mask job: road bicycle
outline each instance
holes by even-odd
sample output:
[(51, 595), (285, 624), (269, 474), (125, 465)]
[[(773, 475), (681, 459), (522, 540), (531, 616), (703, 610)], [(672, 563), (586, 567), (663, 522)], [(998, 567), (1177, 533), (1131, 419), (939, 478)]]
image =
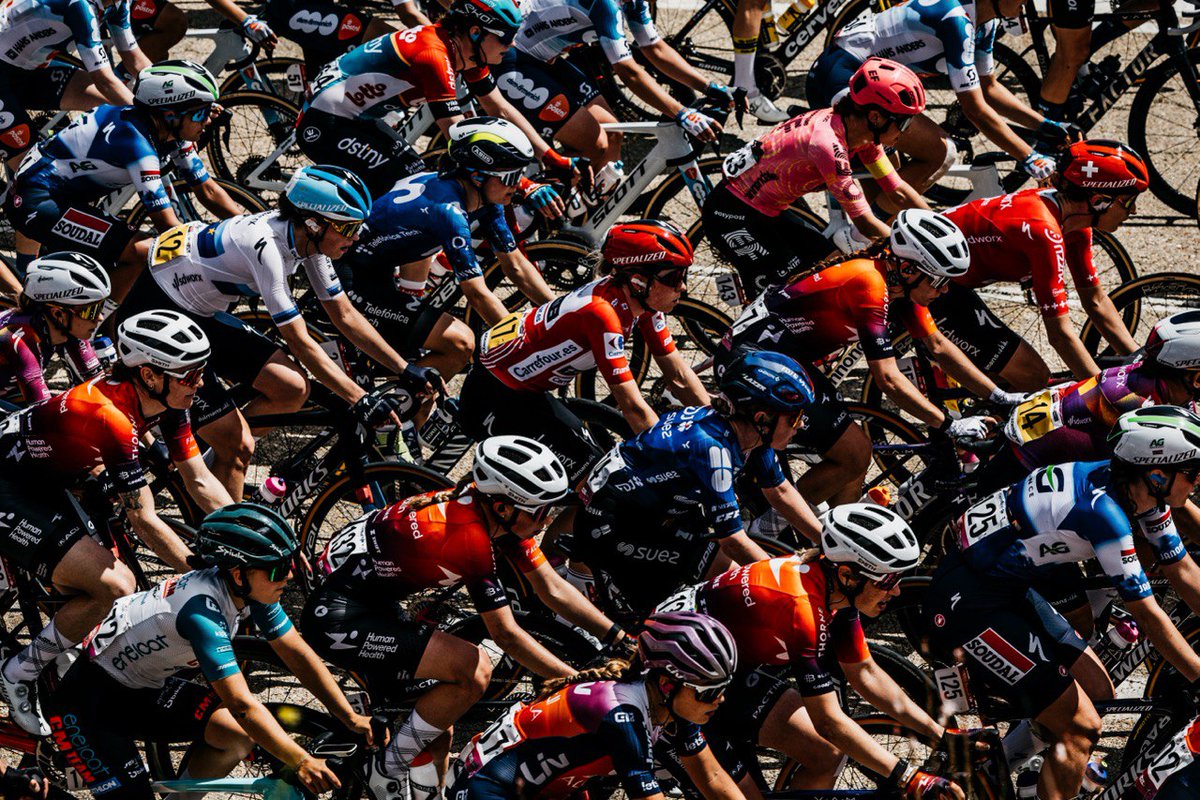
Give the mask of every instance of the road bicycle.
[[(1155, 323), (1176, 313), (1200, 308), (1200, 277), (1184, 272), (1163, 272), (1135, 278), (1127, 281), (1110, 293), (1110, 298), (1136, 341), (1145, 341)], [(1101, 358), (1112, 356), (1112, 350), (1102, 338), (1098, 328), (1089, 321), (1081, 330), (1081, 339), (1089, 352)]]

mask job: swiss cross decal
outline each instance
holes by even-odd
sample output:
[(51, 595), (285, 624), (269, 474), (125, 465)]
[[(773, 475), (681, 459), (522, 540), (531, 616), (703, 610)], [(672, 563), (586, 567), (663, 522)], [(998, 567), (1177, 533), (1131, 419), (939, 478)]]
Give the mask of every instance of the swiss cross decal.
[(1095, 166), (1093, 162), (1090, 160), (1080, 169), (1086, 174), (1088, 178), (1092, 178), (1100, 169)]

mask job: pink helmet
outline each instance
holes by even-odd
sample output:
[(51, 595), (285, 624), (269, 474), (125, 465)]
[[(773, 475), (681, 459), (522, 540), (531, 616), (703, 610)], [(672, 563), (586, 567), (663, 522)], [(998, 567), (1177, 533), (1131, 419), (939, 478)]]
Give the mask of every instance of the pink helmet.
[(877, 57), (869, 57), (850, 78), (849, 89), (851, 99), (860, 106), (876, 109), (892, 116), (911, 116), (919, 114), (926, 108), (925, 90), (918, 76), (907, 67), (896, 62)]

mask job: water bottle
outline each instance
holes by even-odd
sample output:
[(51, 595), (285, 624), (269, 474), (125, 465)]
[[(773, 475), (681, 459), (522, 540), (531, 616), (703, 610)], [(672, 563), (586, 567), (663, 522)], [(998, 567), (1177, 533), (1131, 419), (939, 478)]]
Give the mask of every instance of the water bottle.
[(287, 493), (287, 486), (285, 481), (280, 477), (272, 475), (265, 480), (252, 495), (249, 501), (268, 506), (278, 503)]
[(1140, 630), (1135, 620), (1131, 618), (1122, 618), (1110, 627), (1107, 635), (1109, 640), (1118, 651), (1123, 651), (1134, 645), (1140, 639)]
[(1085, 768), (1081, 789), (1083, 793), (1094, 794), (1104, 789), (1108, 779), (1107, 765), (1102, 756), (1093, 754)]
[(447, 398), (442, 402), (438, 404), (419, 431), (421, 443), (430, 449), (435, 450), (442, 446), (458, 428), (456, 417), (458, 402), (458, 398)]
[(786, 35), (795, 21), (797, 19), (811, 9), (815, 5), (815, 0), (794, 0), (791, 4), (776, 21), (776, 25), (780, 35)]
[(92, 343), (93, 348), (102, 367), (107, 371), (111, 371), (112, 366), (117, 362), (117, 355), (115, 347), (111, 339), (107, 336), (99, 335), (94, 338)]
[(593, 182), (593, 197), (598, 201), (612, 192), (625, 177), (623, 161), (619, 160), (606, 163), (595, 175)]

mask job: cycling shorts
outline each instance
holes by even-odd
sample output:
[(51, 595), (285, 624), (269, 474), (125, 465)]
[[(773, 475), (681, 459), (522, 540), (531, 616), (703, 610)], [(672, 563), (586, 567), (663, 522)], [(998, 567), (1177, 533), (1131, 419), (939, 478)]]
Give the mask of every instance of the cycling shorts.
[(25, 70), (0, 61), (0, 160), (8, 161), (27, 152), (36, 140), (38, 132), (26, 110), (52, 110), (60, 109), (63, 95), (74, 76), (82, 72), (80, 68), (60, 60), (54, 60), (49, 66), (39, 69)]
[(138, 741), (169, 742), (202, 742), (208, 721), (221, 704), (219, 697), (208, 687), (170, 676), (161, 688), (129, 688), (117, 682), (101, 668), (85, 658), (80, 658), (70, 669), (55, 692), (42, 700), (55, 746), (67, 764), (75, 768), (95, 796), (111, 800), (154, 800), (150, 776), (140, 754)]
[(477, 442), (494, 435), (519, 435), (535, 439), (547, 445), (561, 460), (573, 487), (581, 481), (590, 467), (603, 453), (587, 431), (582, 422), (566, 405), (553, 394), (537, 391), (521, 391), (510, 388), (477, 363), (464, 380), (460, 397), (459, 423), (464, 433)]
[(71, 251), (91, 255), (107, 268), (116, 265), (128, 244), (141, 234), (122, 220), (90, 205), (73, 202), (67, 197), (58, 197), (43, 187), (26, 183), (18, 178), (10, 190), (5, 207), (6, 216), (17, 231), (41, 244), (44, 252)]
[(748, 299), (753, 299), (768, 286), (785, 282), (787, 278), (813, 265), (833, 251), (833, 245), (803, 219), (787, 211), (775, 217), (765, 215), (750, 206), (731, 192), (723, 180), (704, 201), (702, 215), (705, 235), (721, 256), (731, 263), (740, 276)]
[(135, 36), (139, 38), (153, 31), (155, 25), (168, 4), (168, 0), (133, 0), (130, 9), (130, 23)]
[(54, 569), (70, 549), (85, 536), (95, 533), (94, 525), (71, 492), (48, 484), (42, 479), (25, 481), (0, 478), (0, 518), (9, 518), (0, 525), (0, 555), (42, 580), (51, 580)]
[(300, 628), (307, 643), (327, 661), (362, 677), (371, 695), (378, 701), (387, 700), (390, 692), (404, 688), (398, 684), (412, 680), (436, 627), (433, 623), (414, 621), (394, 602), (383, 596), (370, 603), (325, 584), (310, 597), (301, 615)]
[(397, 180), (428, 170), (418, 153), (382, 121), (370, 119), (347, 119), (313, 108), (306, 108), (297, 123), (297, 138), (301, 151), (315, 163), (341, 166), (359, 175), (366, 183), (373, 197), (377, 198), (390, 191)]
[(950, 282), (947, 291), (929, 304), (928, 308), (939, 331), (957, 346), (980, 370), (997, 374), (1005, 368), (1024, 340), (991, 311), (974, 290)]
[(547, 142), (580, 110), (600, 97), (600, 89), (576, 66), (561, 58), (550, 64), (523, 53), (514, 47), (509, 49), (500, 64), (492, 69), (497, 86), (503, 95), (527, 120)]
[(373, 16), (365, 11), (321, 0), (270, 0), (263, 16), (276, 34), (299, 44), (311, 76), (322, 66), (362, 43)]
[(810, 69), (806, 84), (806, 95), (809, 107), (813, 109), (832, 107), (834, 97), (849, 86), (850, 79), (861, 65), (861, 61), (838, 46), (832, 46), (819, 56)]
[(1027, 584), (1010, 578), (985, 575), (967, 565), (958, 551), (945, 555), (934, 575), (925, 600), (925, 620), (933, 653), (948, 663), (955, 661), (955, 652), (962, 651), (976, 694), (992, 694), (1011, 702), (1018, 716), (1036, 718), (1065, 692), (1073, 682), (1069, 669), (1088, 647), (1071, 626), (1051, 605)]
[(346, 259), (336, 265), (338, 276), (347, 296), (358, 311), (371, 322), (387, 342), (407, 359), (413, 359), (420, 355), (437, 323), (443, 318), (445, 312), (431, 306), (426, 297), (418, 297), (398, 290), (392, 271), (375, 263), (353, 264)]
[(1095, 11), (1095, 0), (1049, 0), (1050, 16), (1054, 27), (1065, 29), (1076, 29), (1091, 28)]

